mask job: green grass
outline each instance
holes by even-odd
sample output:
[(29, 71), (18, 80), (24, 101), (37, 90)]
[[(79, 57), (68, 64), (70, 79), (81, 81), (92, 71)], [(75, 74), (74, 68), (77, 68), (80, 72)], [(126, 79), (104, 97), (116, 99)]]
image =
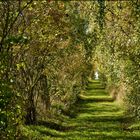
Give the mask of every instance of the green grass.
[(116, 104), (116, 103), (105, 91), (105, 90), (99, 82), (100, 81), (90, 81), (89, 86), (86, 91), (79, 96), (79, 100), (77, 104), (75, 105), (74, 109), (75, 117), (71, 118), (65, 117), (63, 116), (61, 123), (54, 125), (54, 129), (53, 127), (49, 127), (49, 124), (44, 122), (39, 125), (33, 126), (29, 126), (23, 131), (27, 133), (25, 139), (46, 140), (139, 140), (140, 138), (140, 123), (137, 123), (131, 124), (131, 118), (124, 115), (124, 109)]

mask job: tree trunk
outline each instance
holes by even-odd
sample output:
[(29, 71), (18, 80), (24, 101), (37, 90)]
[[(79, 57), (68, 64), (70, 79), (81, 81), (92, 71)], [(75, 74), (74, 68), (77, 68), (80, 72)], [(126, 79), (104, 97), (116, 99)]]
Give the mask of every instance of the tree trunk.
[(33, 89), (32, 89), (30, 94), (29, 97), (28, 105), (27, 109), (27, 113), (25, 119), (25, 123), (28, 124), (35, 124), (36, 122), (36, 108), (34, 104), (34, 98), (33, 93)]

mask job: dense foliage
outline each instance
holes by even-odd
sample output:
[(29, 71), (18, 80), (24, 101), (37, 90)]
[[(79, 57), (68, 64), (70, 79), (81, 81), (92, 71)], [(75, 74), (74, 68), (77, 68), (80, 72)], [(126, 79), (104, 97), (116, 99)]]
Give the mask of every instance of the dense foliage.
[(102, 38), (100, 44), (97, 48), (96, 53), (97, 58), (99, 62), (101, 72), (105, 74), (106, 75), (108, 88), (114, 95), (114, 97), (118, 99), (119, 101), (124, 100), (126, 104), (127, 103), (126, 107), (132, 114), (134, 113), (138, 118), (140, 117), (139, 113), (139, 100), (140, 86), (139, 88), (140, 82), (140, 73), (139, 69), (140, 63), (139, 54), (140, 56), (139, 41), (139, 35), (140, 23), (139, 18), (140, 14), (139, 11), (140, 7), (140, 3), (137, 1), (125, 1), (121, 2), (107, 2), (106, 4), (106, 8), (105, 13), (106, 15), (104, 19), (105, 21), (104, 32), (103, 30)]
[(114, 97), (118, 100), (122, 100), (126, 107), (126, 111), (131, 111), (138, 118), (140, 118), (140, 91), (140, 80), (140, 73), (139, 69), (140, 61), (139, 55), (140, 55), (139, 43), (140, 39), (140, 3), (137, 1), (106, 1), (102, 0), (94, 1), (48, 1), (44, 0), (40, 1), (26, 0), (20, 0), (14, 1), (11, 0), (7, 1), (0, 1), (0, 87), (0, 139), (14, 139), (20, 137), (20, 129), (23, 124), (36, 124), (39, 120), (53, 119), (63, 115), (70, 115), (70, 108), (76, 101), (79, 93), (86, 88), (89, 77), (93, 79), (94, 71), (100, 71), (100, 78)]

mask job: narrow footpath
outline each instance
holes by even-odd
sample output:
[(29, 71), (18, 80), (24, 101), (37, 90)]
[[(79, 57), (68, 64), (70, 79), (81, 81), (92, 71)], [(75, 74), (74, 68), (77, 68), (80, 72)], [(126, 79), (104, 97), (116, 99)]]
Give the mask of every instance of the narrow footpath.
[(48, 140), (140, 140), (140, 130), (136, 130), (130, 129), (129, 128), (130, 121), (129, 123), (130, 118), (126, 117), (125, 117), (123, 109), (118, 106), (111, 96), (106, 93), (104, 88), (102, 86), (99, 81), (94, 81), (90, 82), (88, 87), (86, 91), (78, 98), (80, 98), (75, 108), (75, 116), (71, 118), (65, 119), (64, 120), (61, 125), (64, 126), (70, 129), (58, 130), (54, 130), (39, 126), (38, 130), (44, 135), (41, 139)]

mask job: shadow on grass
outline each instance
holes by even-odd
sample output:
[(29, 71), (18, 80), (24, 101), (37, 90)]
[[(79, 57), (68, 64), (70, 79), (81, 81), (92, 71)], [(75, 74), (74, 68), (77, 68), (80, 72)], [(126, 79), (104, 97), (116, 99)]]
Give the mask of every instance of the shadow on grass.
[(84, 116), (79, 118), (79, 121), (94, 122), (108, 122), (108, 121), (112, 122), (127, 123), (131, 122), (133, 118), (124, 116), (122, 115), (102, 115), (104, 116), (98, 115), (94, 115), (92, 116), (88, 116), (90, 117)]
[(45, 126), (45, 127), (59, 131), (63, 131), (61, 132), (67, 131), (73, 129), (73, 126), (64, 126), (60, 124), (58, 124), (54, 122), (40, 121), (36, 124), (39, 126)]
[[(94, 140), (114, 140), (112, 139), (119, 140), (136, 140), (140, 139), (140, 132), (135, 130), (134, 129), (134, 133), (132, 129), (126, 129), (130, 126), (125, 126), (130, 124), (128, 123), (132, 121), (133, 117), (127, 116), (127, 117), (123, 114), (123, 110), (122, 110), (115, 104), (113, 99), (105, 92), (97, 80), (89, 83), (89, 87), (87, 88), (88, 90), (84, 93), (88, 95), (87, 96), (79, 97), (76, 103), (72, 108), (70, 114), (71, 114), (69, 120), (64, 120), (65, 124), (64, 124), (60, 122), (59, 123), (55, 122), (39, 121), (37, 125), (38, 126), (33, 126), (33, 130), (38, 132), (46, 139), (42, 138), (45, 140), (55, 140), (59, 139), (64, 140), (89, 140), (87, 139)], [(92, 95), (94, 96), (89, 96)]]
[(85, 89), (87, 90), (91, 90), (96, 89), (94, 90), (101, 89), (106, 89), (104, 87), (98, 86), (92, 87), (94, 86), (89, 86)]
[(93, 98), (89, 97), (89, 98), (82, 97), (79, 98), (84, 102), (84, 101), (93, 102), (113, 102), (115, 100), (111, 97), (100, 97), (102, 98), (96, 97), (91, 97)]

